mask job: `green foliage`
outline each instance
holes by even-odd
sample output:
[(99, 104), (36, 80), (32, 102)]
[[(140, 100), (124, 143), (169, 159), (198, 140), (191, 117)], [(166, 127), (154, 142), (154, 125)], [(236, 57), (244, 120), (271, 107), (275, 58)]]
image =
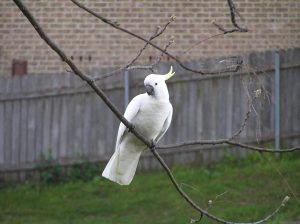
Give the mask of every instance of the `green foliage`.
[[(31, 223), (29, 224), (45, 223), (58, 224), (62, 223), (87, 224), (113, 224), (118, 223), (127, 224), (176, 224), (189, 223), (191, 218), (198, 219), (200, 215), (187, 205), (174, 189), (164, 171), (138, 172), (130, 186), (119, 186), (99, 176), (100, 171), (92, 178), (95, 171), (93, 166), (88, 166), (82, 170), (87, 170), (91, 179), (87, 182), (79, 166), (70, 171), (70, 176), (74, 176), (76, 180), (69, 181), (62, 184), (42, 186), (38, 192), (36, 186), (26, 185), (6, 188), (0, 191), (0, 223), (6, 224)], [(285, 196), (289, 195), (291, 199), (275, 218), (267, 223), (285, 223), (285, 221), (299, 221), (300, 207), (285, 182), (287, 181), (295, 194), (299, 197), (300, 183), (300, 155), (296, 153), (279, 156), (255, 153), (243, 159), (237, 159), (227, 156), (222, 162), (208, 168), (192, 167), (173, 167), (173, 172), (182, 188), (198, 203), (204, 208), (208, 208), (210, 212), (222, 218), (234, 221), (247, 222), (260, 219), (271, 213), (281, 202)], [(201, 223), (213, 223), (204, 217)], [(280, 170), (285, 180), (277, 173), (276, 169)], [(213, 202), (209, 205), (209, 200)]]
[(93, 163), (88, 161), (84, 161), (80, 163), (76, 163), (72, 165), (63, 167), (56, 161), (53, 158), (51, 150), (48, 150), (48, 154), (42, 153), (41, 158), (39, 163), (36, 167), (39, 173), (39, 184), (44, 185), (50, 185), (63, 183), (69, 181), (77, 181), (75, 180), (87, 181), (91, 180), (95, 177), (100, 173), (100, 163)]
[(98, 175), (99, 175), (100, 171), (100, 168), (99, 163), (98, 163), (85, 162), (81, 164), (75, 164), (71, 166), (71, 171), (68, 177), (69, 180), (78, 180), (87, 181), (91, 180)]
[(50, 184), (59, 183), (63, 181), (62, 167), (57, 163), (54, 160), (52, 154), (51, 149), (49, 149), (47, 154), (43, 153), (41, 155), (40, 162), (37, 166), (37, 168), (39, 172), (39, 182), (43, 184)]

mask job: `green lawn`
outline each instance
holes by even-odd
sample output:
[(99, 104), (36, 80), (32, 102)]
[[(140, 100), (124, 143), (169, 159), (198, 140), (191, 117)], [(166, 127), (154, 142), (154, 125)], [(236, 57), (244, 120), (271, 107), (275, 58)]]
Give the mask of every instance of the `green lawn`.
[[(126, 223), (130, 224), (134, 223), (141, 224), (170, 223), (175, 224), (190, 223), (190, 219), (199, 217), (178, 194), (163, 171), (154, 171), (150, 172), (139, 172), (130, 186), (119, 186), (98, 176), (88, 182), (78, 181), (43, 186), (23, 185), (15, 187), (10, 187), (0, 190), (0, 223), (7, 224), (28, 223), (33, 224), (50, 223), (97, 223), (110, 224)], [(294, 153), (280, 158), (258, 155), (253, 155), (241, 160), (227, 158), (220, 163), (209, 168), (197, 167), (173, 167), (174, 174), (185, 191), (198, 203), (205, 209), (208, 205), (207, 201), (212, 200), (212, 204), (209, 208), (210, 212), (224, 219), (243, 222), (257, 220), (267, 215), (277, 207), (285, 196), (289, 195), (291, 199), (283, 209), (268, 223), (284, 223), (284, 221), (291, 221), (300, 220), (300, 207), (286, 183), (286, 180), (296, 196), (300, 199), (300, 154)], [(200, 223), (213, 223), (204, 217)], [(284, 179), (279, 175), (276, 169), (282, 172)]]

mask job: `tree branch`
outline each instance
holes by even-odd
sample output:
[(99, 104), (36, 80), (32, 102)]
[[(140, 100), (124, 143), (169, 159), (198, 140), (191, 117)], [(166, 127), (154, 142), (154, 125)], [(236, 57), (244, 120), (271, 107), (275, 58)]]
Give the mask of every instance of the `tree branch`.
[[(153, 67), (160, 63), (161, 60), (164, 54), (162, 52), (161, 55), (158, 57), (157, 58), (152, 64), (143, 66), (139, 65), (133, 66), (128, 67), (128, 69), (148, 69), (152, 71), (154, 70)], [(172, 43), (173, 45), (174, 41), (172, 38), (166, 45), (164, 48), (164, 51), (168, 51), (167, 50), (171, 45)]]
[[(161, 60), (161, 59), (164, 54), (162, 52), (161, 54), (155, 62), (150, 65), (145, 66), (141, 66), (137, 65), (133, 66), (134, 62), (136, 62), (141, 55), (144, 50), (146, 49), (149, 44), (147, 42), (139, 51), (135, 57), (128, 63), (120, 68), (119, 68), (108, 73), (104, 74), (99, 77), (94, 78), (95, 81), (98, 81), (112, 76), (117, 74), (117, 72), (119, 72), (125, 69), (131, 70), (132, 69), (149, 69), (153, 71), (153, 67), (158, 64)], [(150, 41), (160, 36), (166, 29), (169, 24), (175, 20), (175, 18), (173, 15), (169, 20), (162, 28), (159, 25), (156, 29), (154, 33), (149, 39), (149, 41)], [(165, 46), (164, 51), (167, 51), (167, 48), (174, 42), (169, 41), (169, 43)], [(72, 71), (67, 71), (70, 72)]]
[[(211, 75), (223, 73), (228, 72), (235, 72), (238, 70), (233, 70), (227, 69), (219, 71), (204, 71), (193, 69), (189, 67), (188, 67), (175, 56), (171, 54), (155, 44), (148, 40), (124, 28), (123, 28), (117, 23), (105, 18), (98, 13), (97, 13), (86, 7), (77, 1), (75, 0), (70, 0), (79, 7), (100, 20), (105, 23), (108, 24), (114, 28), (119, 30), (147, 43), (164, 54), (168, 56), (175, 61), (176, 61), (179, 66), (188, 71), (202, 75)], [(240, 68), (240, 66), (237, 67)]]
[(214, 21), (212, 21), (212, 24), (218, 28), (222, 33), (215, 34), (201, 40), (194, 44), (189, 48), (182, 53), (183, 54), (185, 54), (198, 45), (210, 39), (214, 38), (228, 34), (236, 32), (248, 32), (248, 30), (247, 28), (243, 28), (237, 24), (236, 19), (236, 14), (243, 22), (244, 20), (243, 18), (237, 10), (233, 1), (231, 0), (227, 0), (228, 6), (229, 6), (231, 22), (232, 24), (235, 28), (231, 29), (226, 29), (221, 26)]
[[(175, 20), (175, 17), (173, 16), (171, 16), (170, 20), (162, 27), (164, 28), (162, 28), (158, 26), (155, 32), (149, 39), (149, 41), (151, 41), (156, 38), (160, 36), (166, 29), (169, 24)], [(130, 63), (125, 66), (126, 69), (130, 69), (130, 68), (135, 61), (139, 58), (142, 53), (146, 48), (149, 44), (148, 42), (144, 45), (143, 49), (142, 47), (141, 49), (137, 55)], [(166, 51), (166, 49), (163, 50)]]
[(233, 141), (228, 138), (228, 139), (208, 140), (201, 140), (189, 141), (173, 144), (169, 144), (156, 147), (159, 149), (178, 148), (180, 147), (196, 145), (217, 145), (226, 144), (230, 145), (237, 146), (243, 149), (246, 149), (259, 152), (274, 153), (287, 153), (296, 151), (300, 150), (300, 147), (296, 147), (287, 149), (276, 149), (266, 148), (255, 146), (250, 145)]

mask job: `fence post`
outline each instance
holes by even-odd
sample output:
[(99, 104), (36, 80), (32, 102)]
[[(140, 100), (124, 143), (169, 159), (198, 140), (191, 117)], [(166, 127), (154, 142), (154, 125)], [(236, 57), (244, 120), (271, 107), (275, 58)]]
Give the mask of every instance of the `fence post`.
[(123, 75), (124, 77), (124, 108), (125, 110), (129, 102), (130, 94), (130, 84), (129, 75), (129, 71), (128, 69), (124, 69)]
[(275, 89), (274, 87), (275, 94), (274, 92), (275, 100), (275, 105), (274, 103), (275, 109), (275, 149), (279, 149), (280, 147), (280, 56), (279, 52), (275, 52), (275, 72), (274, 76)]

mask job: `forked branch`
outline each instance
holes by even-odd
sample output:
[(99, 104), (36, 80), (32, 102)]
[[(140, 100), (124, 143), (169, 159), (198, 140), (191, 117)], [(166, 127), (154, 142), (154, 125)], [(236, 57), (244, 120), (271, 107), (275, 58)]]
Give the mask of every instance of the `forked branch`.
[(235, 67), (237, 68), (231, 69), (220, 70), (214, 71), (206, 71), (198, 70), (191, 68), (187, 66), (180, 60), (175, 56), (171, 54), (162, 48), (152, 42), (137, 34), (132, 32), (127, 29), (122, 27), (116, 22), (114, 22), (108, 19), (88, 8), (83, 5), (76, 0), (70, 0), (79, 7), (100, 20), (105, 23), (108, 24), (114, 28), (132, 36), (146, 43), (147, 43), (167, 56), (177, 62), (178, 65), (184, 69), (188, 71), (202, 75), (211, 75), (229, 72), (235, 72), (239, 69), (241, 65), (240, 64)]

